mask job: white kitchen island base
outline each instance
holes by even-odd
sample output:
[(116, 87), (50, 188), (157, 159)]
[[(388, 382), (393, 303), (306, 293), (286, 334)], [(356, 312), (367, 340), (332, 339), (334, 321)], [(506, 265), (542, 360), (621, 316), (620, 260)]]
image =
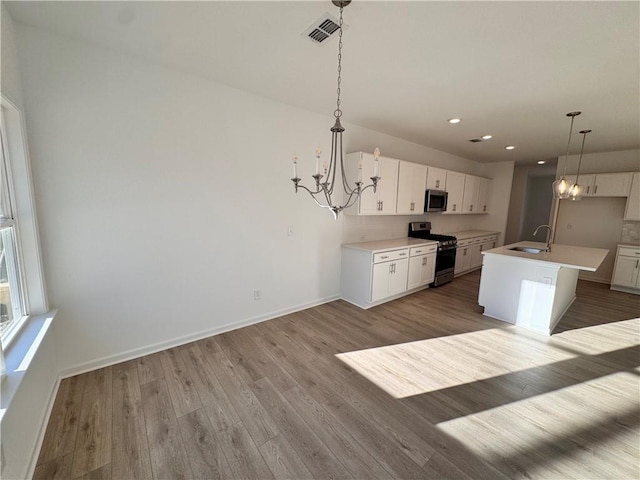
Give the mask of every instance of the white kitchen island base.
[(550, 252), (535, 254), (511, 250), (518, 246), (531, 246), (544, 248), (545, 245), (531, 242), (522, 242), (482, 252), (484, 253), (478, 303), (484, 308), (485, 315), (544, 334), (549, 335), (575, 299), (575, 295), (579, 270), (595, 271), (607, 254), (607, 250), (553, 244)]

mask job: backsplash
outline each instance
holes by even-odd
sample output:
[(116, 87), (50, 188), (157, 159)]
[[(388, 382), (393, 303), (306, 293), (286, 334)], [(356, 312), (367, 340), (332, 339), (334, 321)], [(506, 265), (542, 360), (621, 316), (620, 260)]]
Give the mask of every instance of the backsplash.
[(408, 226), (409, 222), (426, 221), (431, 221), (433, 233), (445, 233), (472, 229), (476, 228), (476, 224), (479, 219), (474, 217), (483, 217), (475, 215), (445, 215), (438, 213), (410, 216), (398, 216), (392, 215), (378, 216), (374, 215), (368, 216), (344, 215), (343, 232), (343, 243), (353, 243), (406, 237), (408, 233)]
[(622, 228), (621, 243), (625, 243), (640, 244), (640, 222), (624, 222)]

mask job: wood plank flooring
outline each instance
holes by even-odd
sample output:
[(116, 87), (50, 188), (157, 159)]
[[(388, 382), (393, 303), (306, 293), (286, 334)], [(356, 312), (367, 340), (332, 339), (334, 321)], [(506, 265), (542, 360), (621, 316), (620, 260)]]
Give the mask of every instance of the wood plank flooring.
[(640, 478), (640, 297), (608, 290), (609, 286), (579, 281), (578, 298), (549, 338), (483, 316), (477, 303), (478, 271), (436, 289), (431, 289), (364, 311), (345, 302), (338, 301), (71, 378), (62, 381), (45, 435), (34, 479), (397, 479), (491, 479)]

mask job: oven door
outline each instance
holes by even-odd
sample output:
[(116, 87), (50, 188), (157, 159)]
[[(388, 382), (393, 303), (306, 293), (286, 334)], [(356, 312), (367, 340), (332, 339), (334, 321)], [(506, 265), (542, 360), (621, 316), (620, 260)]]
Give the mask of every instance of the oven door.
[(446, 247), (448, 248), (439, 249), (436, 258), (435, 278), (431, 286), (436, 287), (449, 282), (453, 280), (454, 276), (456, 252), (457, 248), (455, 247)]

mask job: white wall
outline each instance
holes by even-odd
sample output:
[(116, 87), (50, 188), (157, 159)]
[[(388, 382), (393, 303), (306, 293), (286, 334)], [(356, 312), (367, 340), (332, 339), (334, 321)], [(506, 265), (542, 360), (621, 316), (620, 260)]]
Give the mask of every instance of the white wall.
[[(605, 152), (592, 153), (583, 155), (580, 167), (580, 172), (585, 174), (590, 173), (608, 173), (638, 171), (640, 170), (640, 150), (627, 150), (623, 151)], [(566, 171), (567, 175), (576, 173), (579, 159), (579, 155), (569, 155)], [(564, 166), (564, 156), (558, 159), (557, 174), (557, 179), (563, 174)]]
[[(331, 117), (314, 114), (244, 92), (56, 36), (21, 25), (18, 44), (23, 71), (37, 200), (41, 211), (41, 229), (51, 305), (61, 309), (58, 320), (61, 370), (71, 373), (239, 325), (335, 298), (339, 295), (340, 245), (343, 239), (343, 221), (334, 221), (330, 213), (316, 207), (306, 193), (293, 194), (290, 158), (294, 151), (299, 155), (300, 177), (310, 179), (315, 145), (329, 152)], [(377, 145), (388, 156), (489, 176), (493, 173), (510, 182), (513, 163), (489, 167), (346, 123), (345, 151), (372, 150)], [(509, 188), (504, 186), (491, 192), (497, 206), (494, 215), (485, 216), (483, 221), (504, 229)], [(477, 218), (452, 220), (441, 228), (474, 227)], [(253, 289), (262, 290), (262, 301), (253, 301)], [(406, 232), (407, 218), (395, 221)], [(287, 225), (293, 225), (294, 235), (287, 237)]]
[[(33, 358), (8, 409), (3, 396), (2, 408), (7, 410), (3, 412), (1, 426), (2, 468), (1, 477), (8, 479), (25, 478), (33, 464), (33, 455), (43, 430), (49, 406), (57, 382), (58, 372), (55, 336), (51, 331), (43, 340), (37, 353)], [(23, 99), (14, 30), (15, 26), (4, 4), (1, 4), (1, 89), (3, 94), (18, 108), (23, 110)]]

